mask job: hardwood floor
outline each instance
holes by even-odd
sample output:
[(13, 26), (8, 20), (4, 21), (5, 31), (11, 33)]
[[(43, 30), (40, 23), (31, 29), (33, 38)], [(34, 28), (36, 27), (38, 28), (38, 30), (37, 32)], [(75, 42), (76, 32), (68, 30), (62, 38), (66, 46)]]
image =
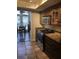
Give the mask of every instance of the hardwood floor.
[(23, 42), (19, 42), (18, 40), (17, 47), (17, 51), (18, 55), (17, 53), (17, 59), (49, 59), (47, 55), (43, 52), (42, 52), (38, 46), (37, 46), (36, 42), (32, 42), (30, 41), (28, 35), (29, 37), (28, 33), (25, 37), (25, 40), (27, 41)]

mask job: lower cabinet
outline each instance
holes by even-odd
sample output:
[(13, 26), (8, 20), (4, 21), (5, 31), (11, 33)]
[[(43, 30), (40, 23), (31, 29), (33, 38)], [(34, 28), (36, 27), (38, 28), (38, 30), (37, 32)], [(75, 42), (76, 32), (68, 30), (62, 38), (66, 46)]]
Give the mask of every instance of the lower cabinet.
[(44, 43), (44, 52), (48, 55), (49, 59), (61, 59), (61, 44), (56, 42), (49, 38), (45, 36)]
[(55, 41), (54, 40), (49, 38), (50, 37), (45, 36), (45, 33), (43, 32), (42, 31), (43, 35), (40, 34), (42, 29), (43, 28), (37, 28), (36, 31), (36, 40), (37, 44), (41, 50), (47, 54), (49, 58), (50, 59), (61, 59), (61, 43), (59, 43)]

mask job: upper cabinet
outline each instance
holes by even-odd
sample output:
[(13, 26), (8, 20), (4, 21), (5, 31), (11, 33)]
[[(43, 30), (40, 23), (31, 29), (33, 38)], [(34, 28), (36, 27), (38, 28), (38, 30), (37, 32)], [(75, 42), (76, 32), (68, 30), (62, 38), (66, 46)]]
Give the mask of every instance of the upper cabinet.
[(58, 9), (56, 9), (52, 10), (52, 16), (51, 21), (51, 25), (61, 25), (61, 11), (59, 7)]
[(54, 25), (59, 26), (61, 25), (61, 7), (60, 6), (62, 5), (59, 4), (53, 7), (51, 7), (42, 12), (41, 13), (41, 22), (40, 22), (43, 26), (46, 22), (49, 26), (50, 25), (56, 26)]
[(42, 16), (41, 19), (40, 23), (43, 25), (50, 25), (51, 23), (51, 15), (44, 15), (46, 16)]

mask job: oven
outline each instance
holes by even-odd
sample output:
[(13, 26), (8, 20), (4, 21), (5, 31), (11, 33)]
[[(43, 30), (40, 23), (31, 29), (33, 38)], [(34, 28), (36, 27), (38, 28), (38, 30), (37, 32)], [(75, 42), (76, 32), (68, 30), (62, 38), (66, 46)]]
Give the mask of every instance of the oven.
[(43, 46), (44, 39), (43, 41), (44, 36), (43, 38), (44, 35), (40, 30), (37, 34), (38, 39), (37, 40), (37, 44), (42, 51), (44, 50), (44, 44)]

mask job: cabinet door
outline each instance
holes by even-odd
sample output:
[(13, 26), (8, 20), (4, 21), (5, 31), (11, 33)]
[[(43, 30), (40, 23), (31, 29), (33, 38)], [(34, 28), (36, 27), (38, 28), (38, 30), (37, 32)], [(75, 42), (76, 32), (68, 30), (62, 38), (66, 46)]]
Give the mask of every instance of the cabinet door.
[(51, 15), (46, 15), (48, 16), (41, 16), (41, 21), (39, 22), (43, 25), (50, 25), (51, 17)]
[(61, 49), (60, 44), (54, 41), (54, 40), (47, 37), (45, 37), (45, 52), (49, 57), (51, 59), (61, 59)]
[(51, 25), (61, 25), (61, 9), (60, 8), (52, 10), (52, 14)]

